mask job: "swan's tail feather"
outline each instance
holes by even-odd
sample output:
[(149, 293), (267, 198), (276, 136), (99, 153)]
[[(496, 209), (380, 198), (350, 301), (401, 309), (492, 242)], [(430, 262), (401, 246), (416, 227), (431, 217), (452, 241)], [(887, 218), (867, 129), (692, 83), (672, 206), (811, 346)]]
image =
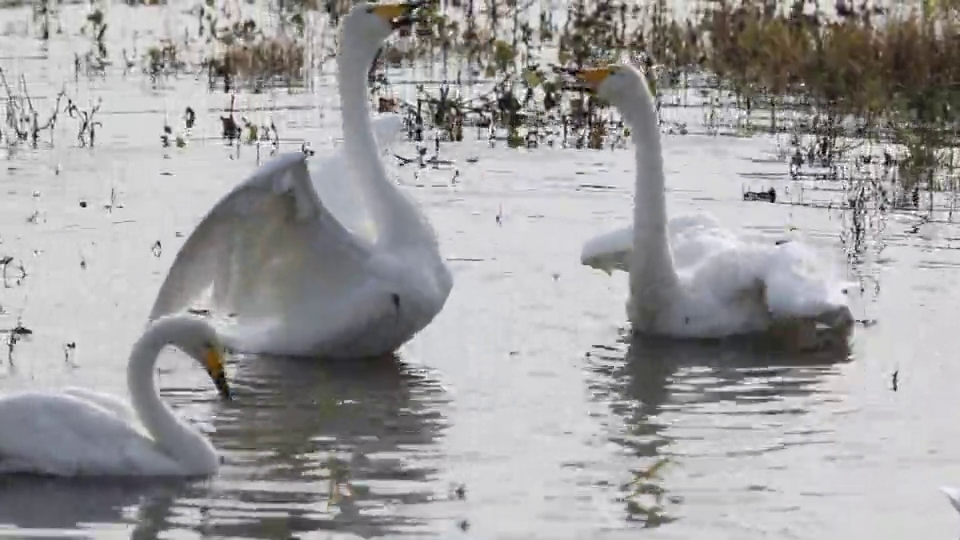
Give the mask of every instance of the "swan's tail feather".
[(952, 487), (947, 486), (943, 486), (939, 489), (947, 496), (950, 503), (959, 514), (960, 512), (960, 489)]

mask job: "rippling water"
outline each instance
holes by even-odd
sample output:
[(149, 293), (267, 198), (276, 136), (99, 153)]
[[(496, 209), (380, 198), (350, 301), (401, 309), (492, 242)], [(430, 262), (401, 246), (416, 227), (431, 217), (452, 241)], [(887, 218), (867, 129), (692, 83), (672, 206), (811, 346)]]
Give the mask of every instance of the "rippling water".
[[(877, 217), (858, 254), (848, 259), (850, 215), (835, 208), (843, 190), (812, 178), (791, 181), (771, 139), (665, 135), (670, 212), (709, 211), (725, 223), (774, 240), (793, 226), (863, 288), (854, 292), (855, 315), (874, 324), (858, 327), (849, 345), (795, 356), (739, 347), (625, 338), (626, 282), (579, 265), (582, 241), (629, 222), (634, 167), (630, 151), (509, 150), (479, 142), (443, 146), (440, 156), (458, 161), (459, 178), (451, 170), (395, 168), (398, 180), (421, 204), (434, 224), (457, 283), (437, 321), (394, 357), (358, 363), (318, 363), (266, 357), (233, 357), (228, 370), (237, 399), (221, 403), (202, 373), (179, 353), (164, 354), (160, 372), (162, 395), (178, 413), (206, 430), (224, 457), (223, 471), (214, 479), (188, 482), (70, 481), (16, 477), (0, 479), (0, 536), (16, 538), (328, 538), (377, 536), (455, 538), (817, 538), (940, 538), (956, 535), (960, 522), (936, 486), (960, 481), (960, 441), (953, 416), (960, 370), (955, 347), (960, 231), (949, 223), (924, 224), (908, 213)], [(0, 255), (16, 257), (0, 295), (0, 328), (21, 323), (35, 332), (7, 355), (0, 347), (0, 391), (78, 385), (123, 395), (125, 359), (177, 248), (213, 202), (257, 163), (256, 149), (228, 147), (219, 141), (219, 113), (230, 101), (187, 76), (153, 87), (143, 75), (111, 69), (107, 77), (68, 85), (79, 101), (105, 97), (96, 149), (76, 148), (71, 121), (61, 121), (52, 148), (8, 150), (0, 171)], [(83, 7), (66, 8), (64, 33), (43, 47), (29, 36), (29, 11), (5, 8), (0, 64), (11, 78), (23, 72), (38, 103), (52, 96), (72, 67)], [(258, 121), (275, 121), (289, 151), (306, 139), (321, 153), (339, 145), (339, 114), (329, 76), (322, 76), (315, 96), (297, 91), (239, 96), (245, 114)], [(142, 47), (176, 20), (175, 8), (128, 8), (112, 6), (119, 48), (132, 39)], [(187, 104), (198, 110), (198, 124), (184, 149), (162, 149), (158, 143), (165, 117), (173, 125)], [(665, 458), (667, 462), (645, 489), (663, 493), (656, 513), (643, 513), (654, 497), (636, 493), (645, 471)], [(776, 204), (742, 202), (740, 190), (773, 187), (783, 194)], [(396, 153), (413, 156), (413, 144), (402, 142)], [(667, 118), (690, 119), (667, 107)], [(900, 390), (890, 389), (896, 371)]]

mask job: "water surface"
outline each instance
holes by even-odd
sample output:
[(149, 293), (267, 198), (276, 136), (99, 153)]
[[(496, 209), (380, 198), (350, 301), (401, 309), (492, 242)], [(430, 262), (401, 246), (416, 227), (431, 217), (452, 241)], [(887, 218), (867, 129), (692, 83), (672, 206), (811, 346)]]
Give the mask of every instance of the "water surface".
[[(237, 357), (228, 368), (237, 399), (222, 404), (204, 374), (177, 352), (164, 355), (160, 377), (163, 396), (176, 410), (207, 431), (225, 458), (221, 475), (205, 481), (155, 483), (0, 479), (0, 535), (15, 538), (338, 538), (342, 537), (455, 538), (858, 538), (949, 537), (960, 524), (936, 486), (960, 480), (960, 440), (953, 420), (960, 369), (954, 349), (959, 231), (951, 224), (927, 224), (914, 233), (915, 216), (892, 214), (873, 227), (859, 256), (848, 260), (850, 216), (835, 206), (844, 194), (828, 181), (791, 181), (771, 139), (665, 135), (670, 213), (702, 211), (774, 241), (794, 226), (863, 289), (853, 293), (856, 317), (880, 322), (856, 330), (850, 346), (802, 355), (632, 339), (625, 336), (626, 281), (579, 265), (580, 245), (591, 236), (629, 223), (634, 165), (630, 151), (513, 150), (474, 141), (442, 147), (441, 157), (457, 160), (459, 170), (394, 168), (399, 182), (427, 211), (457, 280), (445, 309), (432, 325), (394, 357), (355, 364), (320, 364), (277, 358)], [(4, 9), (0, 67), (26, 79), (37, 101), (51, 97), (65, 80), (79, 103), (103, 97), (102, 126), (95, 149), (77, 147), (73, 121), (62, 119), (51, 145), (0, 152), (0, 254), (16, 258), (0, 296), (4, 329), (21, 323), (34, 331), (1, 366), (0, 391), (72, 384), (123, 395), (126, 354), (140, 332), (157, 289), (185, 235), (214, 202), (257, 164), (255, 147), (230, 148), (218, 139), (223, 94), (207, 94), (204, 81), (185, 75), (154, 87), (144, 75), (112, 67), (106, 77), (72, 83), (72, 51), (84, 43), (77, 15), (46, 46), (31, 38), (28, 10)], [(285, 91), (239, 96), (246, 116), (277, 125), (287, 151), (307, 140), (321, 153), (339, 145), (338, 105), (328, 74), (317, 77), (316, 95)], [(177, 17), (175, 9), (115, 7), (117, 47), (145, 46)], [(662, 525), (631, 512), (629, 481), (662, 458), (671, 459), (658, 482), (664, 492)], [(200, 115), (184, 149), (160, 147), (164, 120), (175, 127), (188, 104)], [(741, 201), (741, 191), (775, 186), (783, 195), (779, 204)], [(402, 142), (395, 151), (412, 157), (413, 143)], [(892, 372), (899, 372), (899, 392), (891, 391)]]

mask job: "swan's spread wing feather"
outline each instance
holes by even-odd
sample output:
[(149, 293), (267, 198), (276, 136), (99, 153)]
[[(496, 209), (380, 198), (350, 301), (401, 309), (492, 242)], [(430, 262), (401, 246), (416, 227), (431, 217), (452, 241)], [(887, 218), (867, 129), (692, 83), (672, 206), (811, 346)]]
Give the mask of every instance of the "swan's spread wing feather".
[(318, 198), (303, 153), (297, 152), (279, 156), (261, 166), (247, 179), (222, 198), (207, 214), (187, 239), (177, 254), (165, 280), (160, 289), (150, 315), (150, 320), (184, 309), (212, 286), (215, 298), (223, 299), (241, 286), (254, 284), (244, 278), (255, 279), (272, 260), (267, 255), (281, 249), (283, 242), (304, 236), (303, 230), (321, 231), (326, 242), (338, 245), (342, 254), (361, 256), (363, 248), (327, 210)]
[(101, 407), (93, 405), (83, 399), (67, 394), (23, 393), (0, 398), (0, 429), (6, 435), (0, 438), (0, 473), (12, 473), (16, 472), (65, 476), (100, 475), (155, 475), (176, 474), (179, 467), (174, 461), (157, 450), (152, 440), (148, 439), (134, 426)]
[(581, 254), (581, 263), (610, 274), (615, 270), (629, 272), (629, 257), (632, 252), (633, 240), (633, 229), (632, 225), (593, 237), (584, 244)]

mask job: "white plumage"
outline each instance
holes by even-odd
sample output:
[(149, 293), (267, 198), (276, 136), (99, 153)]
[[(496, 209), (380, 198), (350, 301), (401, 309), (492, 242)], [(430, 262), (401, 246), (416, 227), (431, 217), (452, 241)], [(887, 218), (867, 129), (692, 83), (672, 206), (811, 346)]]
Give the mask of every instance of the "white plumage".
[(394, 138), (402, 125), (400, 118), (389, 116), (371, 126), (366, 84), (368, 68), (381, 42), (390, 32), (397, 5), (359, 4), (344, 18), (338, 62), (345, 146), (336, 154), (323, 160), (309, 160), (299, 152), (279, 156), (264, 165), (219, 201), (202, 220), (179, 251), (155, 301), (150, 318), (187, 309), (211, 292), (209, 302), (226, 344), (244, 352), (339, 358), (356, 358), (391, 353), (429, 324), (442, 308), (452, 287), (452, 277), (440, 253), (434, 231), (415, 203), (386, 177), (374, 133), (384, 146)]
[(718, 338), (792, 328), (803, 334), (823, 326), (846, 331), (854, 322), (847, 303), (847, 282), (836, 279), (808, 246), (797, 240), (779, 243), (749, 239), (724, 228), (710, 215), (689, 215), (667, 220), (660, 136), (653, 99), (643, 75), (631, 66), (621, 65), (582, 71), (578, 75), (620, 110), (630, 127), (637, 154), (637, 174), (633, 225), (592, 238), (583, 245), (580, 262), (608, 273), (618, 270), (630, 273), (630, 294), (627, 309), (634, 331), (683, 338)]

